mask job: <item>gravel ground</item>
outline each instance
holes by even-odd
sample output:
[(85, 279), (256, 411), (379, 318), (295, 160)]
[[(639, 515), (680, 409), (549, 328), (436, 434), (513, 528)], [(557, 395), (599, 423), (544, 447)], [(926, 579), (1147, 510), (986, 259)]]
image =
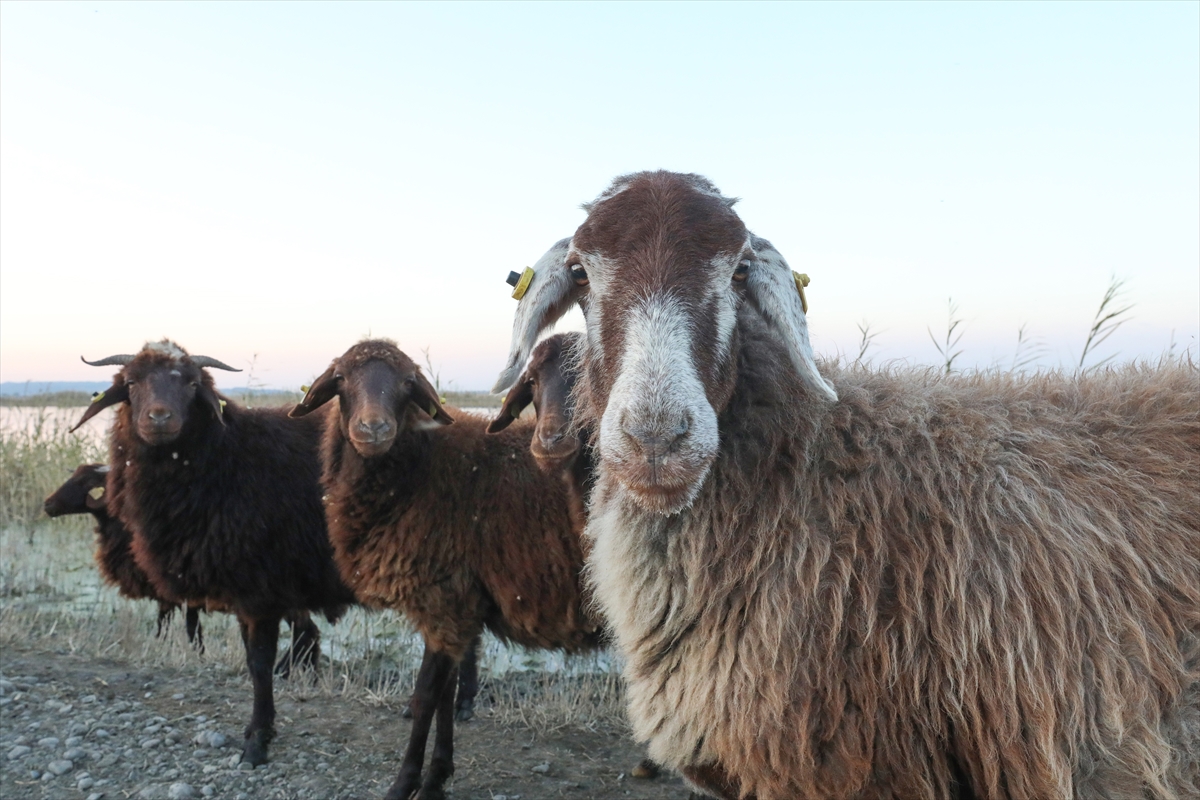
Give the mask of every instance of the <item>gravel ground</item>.
[[(369, 703), (332, 696), (277, 697), (278, 721), (269, 764), (253, 769), (240, 762), (241, 729), (249, 713), (250, 689), (244, 675), (221, 680), (195, 670), (140, 667), (124, 663), (9, 646), (0, 659), (0, 794), (7, 800), (30, 798), (185, 800), (192, 798), (379, 798), (398, 769), (409, 726), (394, 707), (372, 707)], [(591, 725), (544, 730), (497, 721), (486, 711), (456, 729), (456, 773), (448, 787), (451, 798), (640, 798), (644, 800), (682, 800), (688, 796), (681, 779), (665, 776), (653, 781), (631, 780), (627, 775), (642, 753), (623, 733)]]

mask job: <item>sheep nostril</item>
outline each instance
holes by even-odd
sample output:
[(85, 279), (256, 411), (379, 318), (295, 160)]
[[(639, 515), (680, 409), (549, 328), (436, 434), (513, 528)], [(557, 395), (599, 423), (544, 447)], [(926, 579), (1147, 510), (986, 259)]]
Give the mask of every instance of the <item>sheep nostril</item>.
[(153, 423), (157, 425), (165, 424), (172, 416), (171, 411), (166, 409), (153, 409), (148, 412), (148, 416)]

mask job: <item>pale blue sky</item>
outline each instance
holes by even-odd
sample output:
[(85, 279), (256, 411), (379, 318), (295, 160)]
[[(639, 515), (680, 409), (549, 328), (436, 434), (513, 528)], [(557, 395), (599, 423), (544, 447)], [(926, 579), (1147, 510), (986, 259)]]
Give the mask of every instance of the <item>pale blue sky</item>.
[(938, 360), (925, 328), (942, 328), (951, 295), (966, 321), (961, 365), (1009, 364), (1020, 325), (1045, 342), (1045, 365), (1072, 363), (1110, 275), (1126, 278), (1134, 318), (1100, 355), (1157, 356), (1174, 340), (1195, 350), (1200, 324), (1200, 3), (924, 4), (473, 4), (25, 3), (0, 3), (0, 375), (5, 380), (104, 379), (76, 359), (134, 350), (146, 339), (169, 335), (190, 349), (243, 366), (257, 353), (258, 379), (276, 387), (300, 384), (365, 333), (392, 336), (415, 357), (427, 346), (443, 377), (468, 390), (489, 387), (504, 361), (514, 306), (502, 278), (530, 263), (583, 219), (579, 207), (619, 173), (659, 167), (705, 174), (733, 196), (750, 228), (774, 241), (796, 269), (812, 275), (810, 324), (819, 353), (856, 352), (861, 320), (880, 332), (875, 359)]

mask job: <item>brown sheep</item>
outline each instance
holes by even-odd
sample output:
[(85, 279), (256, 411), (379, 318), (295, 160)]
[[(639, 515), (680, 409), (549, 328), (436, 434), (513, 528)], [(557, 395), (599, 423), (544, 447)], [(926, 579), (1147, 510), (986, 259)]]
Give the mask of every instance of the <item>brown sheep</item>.
[(589, 506), (590, 581), (624, 654), (633, 728), (655, 757), (718, 796), (729, 798), (1194, 798), (1200, 795), (1200, 396), (1194, 365), (1132, 366), (1087, 376), (941, 375), (925, 370), (817, 369), (798, 281), (770, 243), (748, 232), (726, 198), (701, 176), (656, 172), (621, 177), (592, 204), (580, 229), (545, 255), (519, 307), (510, 361), (496, 389), (507, 387), (542, 329), (578, 300), (587, 321), (577, 415), (596, 430), (597, 482)]
[[(247, 409), (220, 396), (206, 367), (232, 369), (212, 358), (190, 355), (171, 341), (148, 343), (137, 355), (117, 355), (89, 364), (122, 366), (108, 389), (98, 395), (76, 427), (109, 405), (119, 406), (110, 437), (110, 465), (106, 492), (108, 512), (131, 531), (134, 559), (161, 598), (237, 615), (254, 690), (253, 714), (245, 731), (242, 758), (253, 765), (264, 764), (274, 731), (273, 671), (281, 619), (308, 610), (320, 611), (334, 622), (355, 599), (339, 578), (326, 532), (319, 480), (320, 419), (291, 420), (283, 409)], [(319, 629), (305, 615), (303, 657), (314, 665), (318, 654)]]
[[(533, 426), (526, 421), (492, 437), (485, 433), (488, 420), (442, 408), (436, 392), (411, 360), (391, 342), (370, 339), (353, 346), (317, 379), (292, 414), (302, 417), (337, 397), (327, 412), (321, 455), (329, 535), (342, 576), (366, 606), (401, 610), (425, 639), (425, 653), (412, 699), (413, 727), (401, 770), (386, 797), (405, 800), (419, 790), (422, 800), (443, 797), (443, 784), (453, 771), (453, 690), (456, 668), (485, 627), (502, 640), (529, 647), (577, 652), (599, 646), (602, 632), (585, 608), (579, 573), (583, 561), (580, 540), (571, 527), (563, 482), (540, 471), (529, 450)], [(437, 733), (429, 768), (422, 784), (425, 745), (436, 713)]]

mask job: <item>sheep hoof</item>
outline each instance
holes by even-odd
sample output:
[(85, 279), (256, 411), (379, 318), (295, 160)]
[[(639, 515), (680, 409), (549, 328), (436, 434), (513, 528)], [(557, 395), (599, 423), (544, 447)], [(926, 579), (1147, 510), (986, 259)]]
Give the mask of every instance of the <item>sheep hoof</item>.
[(432, 786), (426, 784), (420, 791), (414, 800), (445, 800), (446, 796), (442, 785)]
[(267, 749), (270, 739), (269, 731), (259, 729), (248, 735), (243, 746), (242, 761), (256, 767), (267, 762)]
[(456, 713), (455, 718), (458, 722), (466, 722), (474, 717), (473, 704), (466, 704), (459, 708)]
[(657, 778), (660, 773), (660, 768), (655, 762), (649, 759), (643, 759), (640, 763), (631, 770), (631, 776), (635, 778), (648, 780)]

